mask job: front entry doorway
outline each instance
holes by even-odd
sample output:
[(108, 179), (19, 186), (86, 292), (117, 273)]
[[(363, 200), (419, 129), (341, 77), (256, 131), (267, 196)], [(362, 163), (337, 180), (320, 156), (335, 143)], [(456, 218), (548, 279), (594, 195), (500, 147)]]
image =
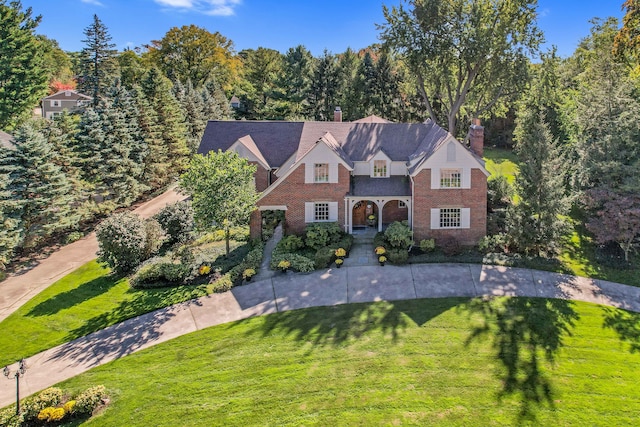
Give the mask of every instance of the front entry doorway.
[(372, 214), (377, 220), (377, 205), (371, 201), (365, 200), (361, 200), (354, 205), (352, 212), (352, 226), (355, 227), (361, 228), (365, 227), (370, 224), (377, 224), (376, 220), (372, 221), (368, 219)]

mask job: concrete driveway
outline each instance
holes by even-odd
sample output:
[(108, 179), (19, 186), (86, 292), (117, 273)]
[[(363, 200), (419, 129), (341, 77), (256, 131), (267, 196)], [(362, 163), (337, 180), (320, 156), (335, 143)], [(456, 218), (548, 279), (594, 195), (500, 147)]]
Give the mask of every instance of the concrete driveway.
[[(83, 238), (56, 251), (46, 258), (38, 261), (34, 265), (12, 274), (0, 284), (0, 321), (2, 321), (34, 296), (67, 274), (84, 264), (96, 258), (98, 247), (95, 233), (91, 233)], [(177, 193), (172, 189), (144, 203), (133, 211), (144, 218), (150, 217), (166, 205), (187, 197)]]
[[(254, 316), (316, 306), (331, 306), (348, 303), (462, 296), (467, 297), (492, 296), (521, 296), (571, 299), (618, 307), (640, 313), (640, 288), (598, 280), (524, 269), (466, 264), (421, 264), (406, 266), (358, 266), (328, 269), (307, 274), (281, 273), (264, 280), (235, 288), (226, 293), (210, 295), (140, 316), (38, 354), (27, 359), (29, 368), (21, 383), (21, 391), (26, 396), (105, 363), (196, 330)], [(0, 382), (0, 407), (10, 404), (16, 396), (13, 382)]]

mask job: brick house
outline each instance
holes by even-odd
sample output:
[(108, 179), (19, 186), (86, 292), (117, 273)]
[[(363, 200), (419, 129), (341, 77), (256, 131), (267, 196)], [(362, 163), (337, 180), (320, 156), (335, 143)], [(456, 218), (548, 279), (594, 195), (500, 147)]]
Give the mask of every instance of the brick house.
[(260, 234), (261, 212), (277, 210), (285, 211), (287, 233), (301, 234), (309, 222), (338, 222), (349, 234), (359, 227), (374, 226), (381, 232), (385, 225), (397, 220), (407, 220), (414, 231), (415, 240), (453, 236), (463, 244), (474, 245), (486, 232), (487, 190), (487, 173), (482, 157), (484, 129), (476, 120), (469, 130), (470, 150), (431, 120), (417, 124), (393, 123), (374, 116), (352, 122), (341, 122), (341, 111), (336, 109), (335, 120), (331, 122), (235, 121), (209, 121), (198, 152), (204, 154), (210, 151), (232, 150), (256, 165), (255, 184), (261, 195), (251, 219), (252, 237)]
[(57, 115), (61, 114), (65, 110), (70, 111), (68, 112), (84, 109), (85, 106), (89, 105), (92, 100), (92, 98), (88, 96), (72, 90), (63, 90), (42, 99), (42, 116), (48, 119), (52, 119)]

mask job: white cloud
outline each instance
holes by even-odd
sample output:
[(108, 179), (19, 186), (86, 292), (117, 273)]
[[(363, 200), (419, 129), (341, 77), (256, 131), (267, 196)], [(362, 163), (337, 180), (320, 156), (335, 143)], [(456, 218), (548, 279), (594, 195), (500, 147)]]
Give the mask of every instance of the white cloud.
[(103, 4), (98, 0), (81, 0), (82, 3), (84, 3), (99, 6), (103, 6)]
[[(234, 15), (236, 6), (240, 5), (242, 0), (153, 0), (157, 3), (163, 6), (190, 11), (194, 11), (203, 14), (215, 16), (229, 16)], [(87, 0), (90, 1), (97, 1), (95, 0)]]

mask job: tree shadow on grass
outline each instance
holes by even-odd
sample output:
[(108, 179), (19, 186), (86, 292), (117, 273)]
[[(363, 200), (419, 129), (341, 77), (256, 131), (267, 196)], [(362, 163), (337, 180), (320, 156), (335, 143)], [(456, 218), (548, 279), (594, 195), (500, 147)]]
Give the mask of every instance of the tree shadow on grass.
[(502, 389), (497, 393), (498, 401), (505, 397), (515, 395), (520, 397), (520, 410), (518, 416), (518, 423), (536, 421), (535, 407), (546, 405), (554, 409), (554, 390), (550, 377), (544, 373), (541, 365), (545, 360), (551, 365), (563, 344), (564, 336), (572, 336), (572, 330), (579, 317), (571, 301), (556, 299), (524, 298), (501, 298), (488, 300), (484, 299), (475, 299), (465, 306), (472, 316), (479, 316), (481, 324), (473, 329), (466, 341), (466, 345), (486, 338), (491, 340), (496, 358), (502, 365), (496, 374), (502, 383)]
[[(88, 364), (94, 367), (106, 361), (116, 359), (132, 353), (151, 343), (156, 341), (163, 336), (163, 326), (180, 312), (189, 309), (190, 305), (202, 305), (198, 300), (188, 299), (193, 295), (193, 291), (184, 287), (186, 289), (165, 289), (160, 292), (138, 292), (138, 297), (121, 303), (116, 309), (92, 318), (80, 327), (70, 331), (66, 339), (73, 340), (61, 346), (50, 356), (51, 360), (59, 359), (67, 360), (73, 365)], [(158, 309), (159, 306), (164, 306), (163, 297), (167, 298), (169, 293), (176, 304), (181, 298), (189, 300), (179, 304)]]
[(621, 309), (614, 309), (606, 307), (604, 310), (604, 318), (603, 327), (606, 328), (611, 329), (617, 333), (621, 341), (628, 344), (630, 353), (640, 353), (640, 313), (625, 311)]
[(75, 288), (65, 292), (56, 295), (38, 304), (29, 311), (26, 316), (44, 316), (56, 314), (60, 311), (73, 307), (86, 301), (105, 293), (118, 284), (123, 277), (115, 275), (105, 275), (86, 282)]
[(389, 336), (392, 342), (396, 342), (404, 330), (410, 326), (411, 321), (420, 326), (452, 308), (469, 300), (465, 298), (443, 298), (441, 299), (431, 299), (427, 305), (424, 300), (388, 301), (373, 303), (361, 303), (303, 309), (274, 314), (267, 317), (260, 327), (247, 332), (247, 336), (259, 334), (264, 337), (276, 333), (284, 334), (300, 342), (312, 344), (312, 348), (330, 346), (337, 347), (359, 338), (372, 331), (378, 330)]

